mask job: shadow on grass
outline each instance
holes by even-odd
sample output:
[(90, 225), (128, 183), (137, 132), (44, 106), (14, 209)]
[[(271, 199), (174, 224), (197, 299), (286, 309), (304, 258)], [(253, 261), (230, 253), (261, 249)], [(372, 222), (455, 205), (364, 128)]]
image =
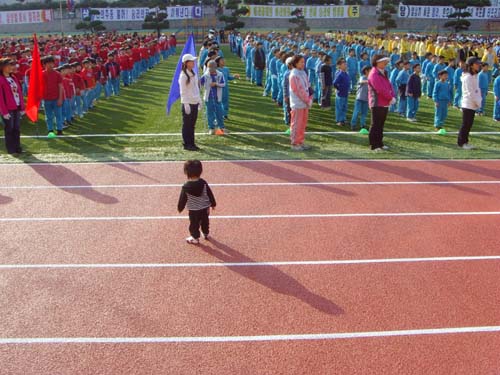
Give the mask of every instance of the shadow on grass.
[[(261, 267), (251, 266), (233, 266), (227, 265), (228, 269), (244, 277), (269, 289), (274, 292), (295, 298), (307, 304), (313, 308), (323, 313), (331, 315), (339, 315), (344, 314), (344, 310), (336, 304), (326, 298), (315, 293), (307, 288), (298, 281), (285, 273), (278, 268), (273, 266), (265, 266)], [(211, 238), (210, 245), (200, 245), (201, 249), (210, 255), (226, 263), (255, 263), (256, 261), (241, 253), (225, 244), (219, 242)]]

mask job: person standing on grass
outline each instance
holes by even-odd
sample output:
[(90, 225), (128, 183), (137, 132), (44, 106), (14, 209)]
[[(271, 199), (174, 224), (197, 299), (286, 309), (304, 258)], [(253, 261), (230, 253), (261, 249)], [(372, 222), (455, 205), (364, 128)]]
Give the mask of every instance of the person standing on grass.
[(20, 121), (25, 109), (24, 98), (22, 92), (22, 87), (19, 81), (13, 73), (15, 61), (7, 58), (0, 59), (0, 113), (3, 119), (5, 139), (6, 149), (9, 154), (19, 154), (23, 152), (20, 141)]
[(493, 86), (494, 102), (493, 109), (494, 107), (493, 114), (493, 118), (496, 122), (500, 122), (500, 75), (495, 78)]
[(489, 68), (488, 63), (482, 63), (482, 68), (479, 74), (478, 75), (478, 82), (482, 97), (481, 107), (477, 112), (478, 116), (483, 116), (486, 103), (486, 100), (490, 83)]
[(179, 83), (182, 111), (182, 133), (184, 149), (190, 151), (198, 151), (199, 149), (195, 144), (195, 127), (198, 115), (198, 109), (201, 104), (201, 100), (199, 86), (199, 82), (197, 74), (193, 70), (195, 63), (196, 57), (190, 54), (185, 54), (182, 58), (182, 70), (179, 76)]
[(62, 109), (64, 93), (63, 83), (63, 79), (60, 73), (54, 70), (55, 61), (53, 56), (47, 56), (42, 59), (42, 61), (44, 68), (43, 75), (44, 91), (43, 96), (47, 127), (49, 136), (53, 136), (54, 120), (55, 120), (57, 131), (57, 135), (63, 135), (63, 126)]
[(333, 77), (331, 65), (331, 57), (326, 54), (323, 60), (324, 64), (322, 65), (320, 70), (321, 94), (321, 100), (320, 105), (322, 109), (327, 110), (331, 108), (331, 98), (333, 81)]
[(407, 102), (406, 89), (410, 75), (409, 71), (410, 69), (410, 62), (408, 61), (403, 62), (403, 67), (396, 77), (396, 85), (399, 96), (398, 110), (397, 111), (401, 117), (405, 117), (407, 110)]
[(455, 71), (453, 81), (455, 94), (454, 95), (454, 102), (453, 104), (455, 108), (459, 109), (461, 108), (462, 92), (461, 76), (462, 76), (465, 66), (465, 61), (459, 61), (459, 66)]
[(419, 63), (416, 63), (413, 67), (413, 73), (409, 78), (406, 90), (407, 100), (407, 120), (411, 122), (416, 122), (416, 114), (418, 110), (419, 106), (419, 101), (422, 94), (422, 84), (420, 76), (421, 71), (421, 67)]
[(189, 227), (190, 237), (186, 238), (187, 243), (192, 244), (199, 244), (200, 232), (200, 225), (205, 240), (209, 240), (209, 219), (210, 209), (214, 210), (216, 206), (215, 197), (208, 184), (201, 176), (203, 170), (202, 163), (198, 160), (187, 160), (184, 165), (184, 172), (189, 180), (183, 185), (178, 202), (178, 210), (180, 214), (187, 205), (189, 212), (190, 227)]
[(441, 70), (438, 74), (438, 80), (435, 82), (433, 94), (433, 100), (435, 104), (435, 111), (434, 126), (437, 131), (443, 129), (448, 113), (448, 108), (452, 103), (452, 91), (450, 83), (448, 81), (448, 74), (446, 70)]
[(292, 150), (297, 151), (301, 151), (308, 150), (310, 147), (304, 144), (305, 132), (308, 120), (309, 110), (312, 106), (313, 98), (312, 93), (307, 74), (304, 69), (305, 67), (305, 61), (304, 57), (300, 55), (295, 55), (291, 63), (293, 69), (290, 74), (289, 79), (289, 87), (291, 114), (291, 138)]
[(356, 130), (357, 122), (359, 116), (360, 127), (363, 133), (367, 134), (366, 125), (366, 118), (368, 111), (368, 77), (371, 67), (369, 66), (364, 66), (361, 71), (361, 76), (358, 85), (355, 104), (353, 115), (351, 121), (351, 130)]
[[(208, 62), (207, 70), (200, 79), (201, 86), (204, 87), (204, 98), (206, 110), (208, 126), (208, 134), (211, 135), (215, 134), (220, 135), (225, 135), (224, 116), (224, 112), (222, 103), (223, 89), (226, 85), (223, 74), (217, 70), (217, 63), (212, 60)], [(218, 128), (217, 132), (215, 128), (216, 124)]]
[(379, 54), (375, 54), (372, 59), (372, 68), (368, 77), (369, 99), (369, 106), (371, 110), (371, 124), (369, 136), (370, 145), (372, 150), (378, 152), (390, 149), (383, 142), (383, 132), (386, 119), (390, 105), (396, 102), (394, 90), (387, 76), (386, 67), (390, 60), (389, 58)]
[(255, 82), (257, 86), (262, 87), (263, 72), (265, 68), (266, 64), (266, 58), (265, 53), (262, 48), (262, 42), (258, 41), (255, 49), (253, 52), (252, 57), (252, 61), (255, 72)]
[(108, 53), (108, 60), (104, 65), (106, 73), (108, 80), (107, 84), (109, 96), (108, 97), (112, 94), (118, 97), (120, 89), (120, 68), (119, 64), (115, 60), (115, 53)]
[(336, 90), (335, 107), (335, 114), (336, 122), (337, 126), (344, 126), (346, 122), (348, 103), (348, 99), (349, 91), (351, 87), (351, 78), (347, 72), (347, 64), (345, 59), (339, 59), (337, 63), (337, 71), (333, 82), (333, 86)]
[(478, 73), (481, 67), (481, 62), (479, 58), (475, 57), (469, 57), (467, 60), (466, 66), (463, 74), (461, 78), (462, 82), (462, 124), (458, 134), (457, 145), (463, 149), (468, 150), (473, 149), (473, 146), (467, 142), (469, 142), (469, 134), (473, 124), (476, 111), (480, 108), (482, 99), (478, 81)]
[(215, 60), (216, 64), (217, 62), (218, 69), (223, 75), (226, 84), (223, 88), (222, 99), (222, 104), (224, 112), (224, 119), (227, 120), (229, 119), (229, 81), (235, 80), (240, 78), (239, 74), (231, 75), (229, 68), (225, 66), (225, 59), (219, 55)]
[(291, 114), (290, 99), (290, 89), (289, 80), (290, 74), (293, 68), (292, 61), (293, 63), (293, 56), (288, 56), (285, 62), (287, 67), (286, 71), (283, 75), (282, 89), (283, 93), (283, 98), (284, 105), (283, 103), (284, 119), (285, 125), (287, 126), (286, 135), (290, 135), (291, 130), (290, 129), (290, 118)]

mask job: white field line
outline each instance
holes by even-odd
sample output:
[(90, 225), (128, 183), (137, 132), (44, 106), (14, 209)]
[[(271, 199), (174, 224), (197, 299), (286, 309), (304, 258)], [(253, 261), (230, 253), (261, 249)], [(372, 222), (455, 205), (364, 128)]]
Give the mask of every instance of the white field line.
[(500, 255), (496, 256), (471, 256), (437, 257), (403, 258), (336, 260), (300, 261), (276, 261), (254, 262), (203, 263), (100, 263), (94, 264), (88, 263), (66, 264), (59, 263), (53, 264), (0, 264), (0, 270), (39, 269), (47, 270), (62, 269), (161, 269), (184, 268), (213, 268), (236, 267), (274, 267), (297, 266), (326, 266), (349, 265), (382, 264), (422, 263), (445, 262), (493, 261), (500, 261)]
[(215, 336), (159, 337), (48, 337), (26, 338), (0, 338), (0, 345), (22, 345), (45, 344), (127, 344), (190, 343), (223, 343), (246, 342), (293, 341), (320, 340), (328, 340), (393, 337), (408, 336), (433, 335), (465, 334), (478, 333), (496, 333), (500, 332), (500, 326), (478, 326), (474, 327), (436, 328), (403, 330), (354, 332), (301, 334), (260, 335), (256, 336)]
[[(117, 138), (154, 137), (178, 137), (182, 136), (182, 133), (118, 133), (114, 134), (106, 133), (100, 134), (77, 134), (57, 136), (57, 138)], [(235, 132), (237, 131), (229, 133), (229, 135), (248, 136), (246, 135), (257, 136), (264, 136), (279, 135), (288, 136), (284, 134), (284, 132), (277, 131), (259, 132)], [(384, 135), (438, 135), (433, 131), (394, 131), (392, 132), (384, 132)], [(349, 131), (311, 131), (305, 133), (309, 135), (357, 135), (357, 132)], [(486, 131), (484, 132), (472, 132), (469, 134), (478, 136), (485, 135), (500, 135), (500, 131)], [(45, 135), (26, 135), (20, 137), (24, 139), (42, 139), (48, 137)], [(208, 136), (208, 134), (200, 132), (195, 134), (198, 136)], [(449, 131), (448, 134), (457, 135), (458, 131)], [(4, 138), (2, 135), (0, 139)]]
[[(500, 211), (485, 211), (481, 212), (412, 212), (390, 213), (348, 213), (326, 214), (281, 214), (259, 215), (217, 215), (211, 216), (211, 220), (231, 220), (244, 219), (248, 220), (277, 219), (289, 219), (338, 218), (380, 217), (413, 217), (452, 216), (495, 216), (500, 215)], [(189, 216), (174, 215), (169, 216), (113, 216), (107, 217), (103, 216), (89, 217), (10, 217), (12, 218), (4, 217), (0, 218), (0, 222), (46, 222), (69, 221), (77, 222), (78, 221), (141, 221), (164, 220), (186, 220)]]
[[(500, 180), (482, 180), (478, 181), (472, 180), (468, 181), (463, 181), (355, 181), (309, 182), (259, 182), (237, 183), (211, 183), (210, 186), (215, 187), (268, 187), (299, 186), (361, 186), (384, 185), (463, 185), (493, 185), (500, 184)], [(113, 185), (52, 185), (0, 186), (0, 190), (29, 190), (72, 189), (109, 189), (164, 188), (178, 188), (183, 186), (183, 184), (115, 184)]]
[[(443, 162), (450, 163), (457, 163), (466, 162), (470, 163), (495, 162), (500, 162), (500, 159), (274, 159), (276, 160), (268, 159), (259, 160), (257, 159), (229, 159), (227, 160), (202, 160), (204, 163), (215, 164), (262, 163), (348, 163), (381, 163), (396, 163), (400, 162), (409, 163)], [(51, 163), (49, 162), (22, 163), (18, 162), (8, 163), (0, 163), (0, 167), (14, 167), (23, 166), (27, 167), (45, 165), (132, 165), (167, 164), (184, 164), (183, 160), (140, 161), (139, 161), (102, 161), (62, 162)]]

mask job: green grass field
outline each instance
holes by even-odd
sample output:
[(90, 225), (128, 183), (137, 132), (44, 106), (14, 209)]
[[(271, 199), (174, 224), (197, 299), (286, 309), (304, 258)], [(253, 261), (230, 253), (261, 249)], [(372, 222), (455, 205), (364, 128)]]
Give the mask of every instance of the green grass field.
[[(476, 158), (498, 158), (500, 147), (500, 135), (484, 134), (473, 135), (471, 142), (478, 148), (469, 152), (456, 148), (456, 134), (441, 136), (433, 134), (396, 134), (386, 135), (385, 142), (392, 147), (390, 152), (374, 153), (368, 148), (368, 137), (357, 133), (328, 135), (324, 134), (308, 135), (306, 141), (314, 148), (310, 151), (295, 153), (290, 150), (288, 137), (284, 135), (230, 135), (223, 137), (197, 135), (197, 143), (203, 149), (199, 154), (188, 153), (183, 150), (180, 135), (172, 135), (128, 137), (82, 137), (51, 139), (45, 137), (23, 139), (22, 143), (26, 153), (18, 158), (0, 152), (0, 162), (29, 162), (44, 161), (48, 162), (158, 160), (181, 160), (195, 156), (202, 159), (343, 159), (360, 158), (393, 159), (432, 158), (453, 159)], [(170, 116), (165, 115), (165, 105), (178, 56), (174, 56), (147, 73), (134, 86), (122, 90), (121, 95), (107, 100), (101, 99), (95, 109), (65, 132), (66, 135), (113, 134), (179, 133), (181, 128), (180, 103), (176, 103)], [(274, 105), (270, 99), (262, 97), (262, 89), (253, 86), (244, 80), (230, 82), (231, 103), (230, 120), (225, 124), (232, 132), (264, 132), (285, 130), (282, 118), (282, 110)], [(410, 123), (396, 115), (390, 113), (386, 126), (386, 131), (433, 131), (433, 105), (428, 99), (422, 99), (417, 123)], [(310, 114), (309, 131), (346, 131), (335, 126), (333, 112), (320, 110), (316, 104)], [(487, 108), (487, 117), (476, 117), (473, 132), (500, 132), (500, 125), (491, 119), (493, 99), (490, 93)], [(244, 65), (224, 47), (228, 65), (233, 73), (240, 73), (244, 78)], [(446, 127), (447, 131), (457, 131), (461, 121), (460, 111), (451, 108)], [(25, 120), (22, 126), (22, 135), (37, 135), (36, 126)], [(41, 115), (38, 127), (40, 135), (46, 135), (45, 123)], [(204, 132), (204, 118), (200, 117), (197, 124), (197, 132)], [(354, 96), (349, 99), (349, 117), (353, 107)]]

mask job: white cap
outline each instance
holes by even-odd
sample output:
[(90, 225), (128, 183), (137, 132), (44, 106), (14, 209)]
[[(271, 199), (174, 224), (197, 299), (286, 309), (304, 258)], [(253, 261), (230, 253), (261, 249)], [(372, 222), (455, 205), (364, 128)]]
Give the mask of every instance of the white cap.
[(183, 55), (182, 59), (182, 63), (185, 63), (187, 61), (194, 61), (198, 58), (197, 57), (190, 54), (187, 54)]
[(287, 64), (285, 65), (290, 65), (293, 61), (293, 57), (288, 57), (285, 62)]
[(375, 61), (378, 63), (381, 62), (390, 61), (390, 58), (388, 57), (384, 57), (382, 58), (381, 58)]

